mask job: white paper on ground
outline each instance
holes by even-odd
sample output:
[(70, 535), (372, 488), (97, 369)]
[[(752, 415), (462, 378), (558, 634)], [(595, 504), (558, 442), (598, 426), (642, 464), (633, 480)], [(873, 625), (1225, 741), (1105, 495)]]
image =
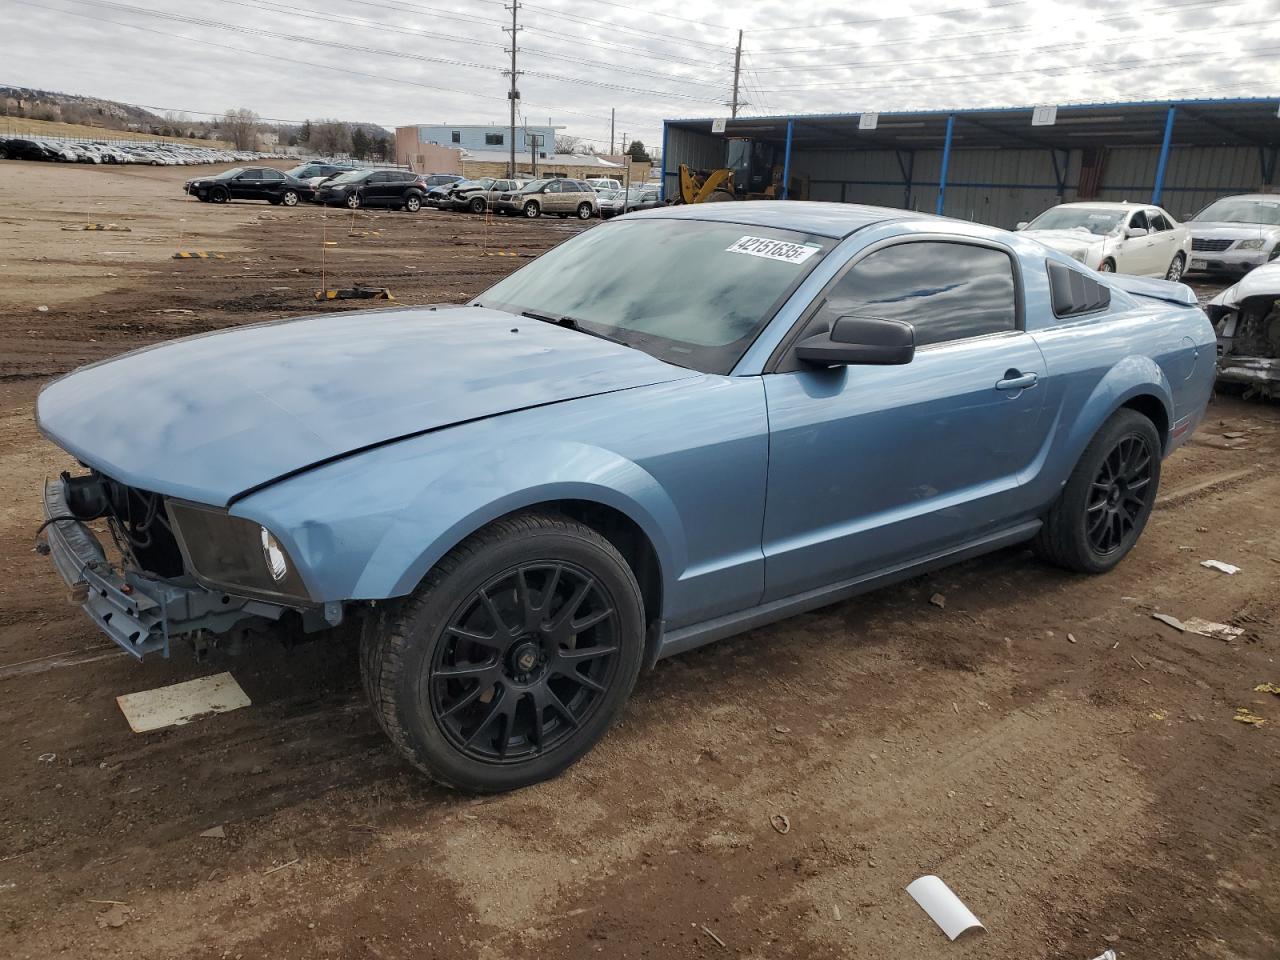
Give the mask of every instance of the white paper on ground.
[(986, 930), (980, 921), (937, 876), (927, 875), (917, 879), (907, 886), (906, 890), (953, 942), (964, 931), (974, 928)]
[(141, 733), (173, 725), (182, 725), (203, 714), (225, 712), (250, 705), (250, 700), (229, 672), (219, 674), (168, 686), (117, 697), (117, 702), (134, 732)]
[(1237, 566), (1214, 559), (1201, 561), (1201, 566), (1212, 569), (1217, 570), (1226, 574), (1234, 574), (1239, 572), (1241, 568)]
[(1186, 631), (1208, 637), (1229, 641), (1238, 637), (1244, 633), (1244, 629), (1227, 624), (1209, 621), (1196, 617), (1186, 619), (1183, 623)]

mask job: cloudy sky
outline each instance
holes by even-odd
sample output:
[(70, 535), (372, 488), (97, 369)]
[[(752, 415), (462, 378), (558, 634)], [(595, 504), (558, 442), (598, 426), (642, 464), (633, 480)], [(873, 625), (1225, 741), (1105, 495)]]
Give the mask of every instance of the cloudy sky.
[[(738, 0), (728, 10), (667, 0), (627, 3), (616, 0), (540, 0), (520, 6), (523, 113), (532, 122), (553, 121), (602, 149), (608, 145), (610, 108), (617, 110), (617, 134), (659, 143), (663, 117), (727, 116), (737, 30), (745, 30), (741, 94), (744, 114), (808, 113), (1092, 101), (1280, 94), (1280, 0), (969, 0), (903, 0), (901, 4)], [(91, 95), (169, 110), (219, 112), (238, 105), (279, 120), (332, 117), (385, 124), (506, 122), (507, 11), (502, 0), (114, 0), (0, 0), (6, 33), (0, 83)]]

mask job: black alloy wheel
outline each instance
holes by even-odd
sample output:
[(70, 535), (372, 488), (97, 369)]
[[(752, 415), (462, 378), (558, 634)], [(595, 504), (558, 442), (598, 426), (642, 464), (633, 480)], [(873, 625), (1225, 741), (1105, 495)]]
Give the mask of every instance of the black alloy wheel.
[(218, 203), (226, 203), (229, 199), (229, 191), (224, 187), (219, 186), (212, 188), (209, 192), (209, 198), (211, 202)]
[(1156, 499), (1161, 471), (1162, 438), (1151, 418), (1134, 409), (1121, 408), (1106, 421), (1087, 445), (1056, 500), (1047, 511), (1032, 546), (1042, 559), (1072, 571), (1097, 574), (1112, 570), (1135, 545), (1147, 523)]
[(485, 213), (487, 205), (485, 198), (480, 196), (476, 196), (470, 200), (469, 205), (471, 211), (475, 214), (481, 214)]
[(1152, 466), (1154, 457), (1143, 436), (1129, 435), (1120, 440), (1105, 457), (1092, 483), (1089, 503), (1086, 509), (1087, 523), (1086, 529), (1090, 544), (1100, 556), (1108, 556), (1121, 548), (1146, 511), (1152, 490)]
[(469, 759), (490, 763), (521, 762), (553, 749), (580, 728), (590, 717), (602, 694), (611, 686), (618, 666), (620, 619), (615, 606), (600, 581), (576, 564), (549, 561), (522, 564), (493, 578), (463, 601), (445, 628), (445, 640), (438, 645), (426, 682), (433, 716), (455, 748)]

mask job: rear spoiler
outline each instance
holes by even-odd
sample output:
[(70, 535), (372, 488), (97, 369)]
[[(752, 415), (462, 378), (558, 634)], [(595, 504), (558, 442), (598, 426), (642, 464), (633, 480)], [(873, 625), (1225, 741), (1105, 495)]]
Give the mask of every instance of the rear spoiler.
[(1127, 293), (1143, 297), (1161, 300), (1183, 306), (1194, 307), (1200, 306), (1195, 291), (1185, 284), (1158, 279), (1152, 279), (1120, 274), (1108, 274), (1105, 279), (1110, 285)]

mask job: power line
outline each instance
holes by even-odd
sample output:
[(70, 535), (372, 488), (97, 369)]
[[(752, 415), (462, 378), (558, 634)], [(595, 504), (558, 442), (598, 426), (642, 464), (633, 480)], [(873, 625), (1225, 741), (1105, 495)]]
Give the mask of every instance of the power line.
[[(118, 21), (62, 8), (50, 7), (36, 0), (12, 0), (12, 2), (47, 12), (53, 10), (63, 15), (84, 19), (99, 23), (108, 23), (164, 37), (282, 62), (325, 70), (382, 82), (411, 86), (422, 89), (461, 94), (469, 98), (503, 100), (507, 98), (464, 89), (401, 78), (368, 73), (331, 65), (246, 48), (195, 37), (191, 37), (140, 25)], [(598, 115), (556, 108), (556, 112), (568, 116), (574, 116), (601, 121), (606, 119)]]
[[(942, 38), (914, 36), (892, 40), (869, 42), (863, 41), (844, 44), (824, 44), (820, 46), (792, 47), (772, 47), (758, 48), (756, 52), (769, 54), (815, 52), (823, 53), (839, 49), (871, 49), (908, 44), (918, 45), (932, 41), (944, 40), (948, 41), (1025, 32), (1037, 29), (1037, 25), (1025, 24), (1017, 27), (994, 28), (962, 33), (951, 33)], [(1093, 19), (1088, 23), (1091, 27), (1098, 24), (1130, 19), (1136, 13), (1156, 11), (1194, 9), (1209, 6), (1219, 9), (1223, 7), (1255, 2), (1255, 0), (1192, 0), (1192, 2), (1179, 4), (1158, 4), (1153, 6), (1130, 8), (1123, 14)]]
[(967, 7), (899, 15), (887, 17), (864, 18), (785, 27), (756, 28), (747, 31), (753, 33), (770, 33), (824, 29), (841, 26), (878, 24), (918, 19), (924, 17), (943, 17), (964, 14), (984, 13), (990, 10), (1015, 6), (1024, 6), (1033, 0), (998, 0), (983, 7)]
[[(292, 19), (313, 20), (360, 27), (407, 36), (464, 43), (471, 45), (507, 49), (502, 42), (457, 36), (413, 28), (397, 28), (381, 22), (362, 18), (333, 15), (307, 8), (286, 6), (263, 0), (219, 0), (221, 2), (254, 9), (266, 9), (288, 15)], [(617, 64), (533, 48), (521, 47), (529, 52), (535, 52), (544, 57), (576, 64), (613, 68)], [(650, 77), (654, 79), (667, 80), (672, 78), (672, 73), (661, 73), (628, 67), (627, 74)], [(712, 85), (710, 81), (691, 77), (684, 82), (708, 86)]]
[[(1039, 75), (1048, 77), (1066, 72), (1103, 73), (1130, 70), (1149, 69), (1159, 66), (1203, 60), (1208, 54), (1201, 52), (1196, 54), (1156, 60), (1134, 62), (1130, 61), (1103, 61), (1104, 66), (1072, 65), (1025, 69), (981, 74), (961, 74), (937, 76), (917, 81), (885, 81), (863, 84), (846, 84), (842, 81), (769, 88), (772, 92), (812, 91), (819, 88), (848, 90), (859, 89), (874, 89), (882, 87), (907, 88), (932, 85), (944, 81), (964, 81), (990, 79), (1004, 79), (1012, 76)], [(1256, 49), (1243, 55), (1237, 52), (1232, 53), (1232, 61), (1248, 61), (1280, 52), (1280, 46)]]
[[(1024, 56), (1049, 51), (1066, 51), (1072, 48), (1087, 47), (1091, 49), (1133, 44), (1136, 38), (1151, 43), (1158, 43), (1175, 35), (1189, 33), (1204, 34), (1203, 25), (1169, 32), (1159, 36), (1124, 36), (1113, 40), (1097, 42), (1091, 40), (1073, 41), (990, 51), (978, 54), (972, 53), (944, 57), (934, 56), (901, 59), (847, 62), (839, 64), (820, 64), (809, 67), (801, 66), (768, 67), (756, 68), (756, 73), (765, 72), (810, 73), (833, 70), (876, 69), (888, 66), (898, 66), (925, 63), (930, 64), (994, 59), (1005, 56)], [(1276, 23), (1272, 18), (1227, 25), (1216, 28), (1215, 33), (1220, 35), (1223, 31)]]
[[(276, 39), (362, 53), (367, 53), (420, 62), (446, 65), (493, 72), (502, 72), (500, 67), (490, 64), (417, 54), (337, 41), (326, 40), (295, 34), (286, 34), (260, 28), (242, 27), (207, 19), (151, 10), (109, 0), (70, 0), (70, 2), (137, 13), (208, 28), (219, 29), (246, 35)], [(610, 82), (569, 76), (543, 71), (522, 71), (528, 76), (592, 87), (699, 102), (717, 102), (714, 98), (697, 96), (683, 92), (634, 87)]]

